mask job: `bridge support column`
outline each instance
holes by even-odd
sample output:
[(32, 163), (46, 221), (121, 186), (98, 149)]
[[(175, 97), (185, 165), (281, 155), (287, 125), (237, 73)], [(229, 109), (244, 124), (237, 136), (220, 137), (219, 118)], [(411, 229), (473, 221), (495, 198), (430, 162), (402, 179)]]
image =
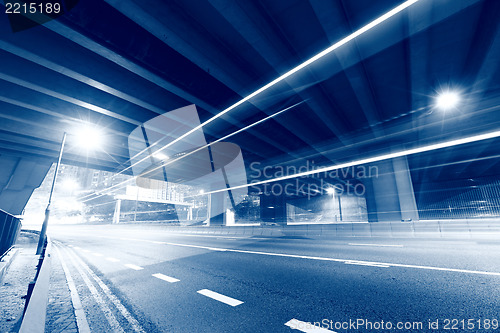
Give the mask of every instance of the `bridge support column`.
[(406, 156), (393, 159), (379, 162), (371, 165), (377, 167), (377, 173), (363, 182), (366, 187), (366, 196), (368, 215), (369, 222), (386, 221), (419, 221), (418, 212), (410, 172)]
[(115, 208), (113, 218), (113, 224), (118, 224), (120, 220), (121, 208), (121, 199), (117, 199), (115, 206)]
[(283, 225), (287, 225), (287, 213), (286, 198), (284, 194), (276, 195), (272, 193), (264, 193), (260, 195), (260, 217), (263, 222), (271, 223), (275, 223)]
[(225, 202), (226, 192), (218, 192), (216, 193), (209, 194), (208, 201), (208, 225), (211, 226), (224, 225), (225, 217)]

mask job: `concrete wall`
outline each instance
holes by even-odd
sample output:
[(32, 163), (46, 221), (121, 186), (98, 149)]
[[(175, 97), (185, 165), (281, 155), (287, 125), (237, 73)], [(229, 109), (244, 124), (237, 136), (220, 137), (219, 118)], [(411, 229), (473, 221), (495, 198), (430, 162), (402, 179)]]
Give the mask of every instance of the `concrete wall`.
[[(485, 239), (500, 240), (500, 219), (475, 219), (473, 220), (423, 221), (415, 222), (393, 222), (314, 224), (275, 226), (243, 226), (183, 227), (163, 225), (162, 228), (177, 233), (209, 234), (218, 235), (266, 236), (283, 237), (287, 236), (298, 237), (324, 237), (328, 238), (355, 237), (378, 237), (401, 238), (441, 238), (464, 239)], [(159, 224), (140, 224), (140, 228), (156, 228)]]
[(28, 159), (5, 155), (0, 155), (0, 209), (14, 215), (20, 215), (24, 209), (33, 191), (40, 186), (48, 171), (52, 163), (46, 159)]

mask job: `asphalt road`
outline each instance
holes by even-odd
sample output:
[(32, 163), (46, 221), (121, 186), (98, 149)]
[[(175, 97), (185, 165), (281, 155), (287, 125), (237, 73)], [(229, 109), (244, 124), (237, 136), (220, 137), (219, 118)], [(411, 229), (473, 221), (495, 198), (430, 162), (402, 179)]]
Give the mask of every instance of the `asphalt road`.
[[(326, 239), (170, 234), (158, 228), (143, 229), (127, 226), (54, 226), (48, 229), (75, 288), (76, 297), (82, 305), (79, 318), (81, 326), (87, 322), (91, 332), (377, 332), (499, 332), (500, 308), (500, 242), (487, 241), (362, 238)], [(314, 327), (307, 322), (322, 324), (323, 330)]]

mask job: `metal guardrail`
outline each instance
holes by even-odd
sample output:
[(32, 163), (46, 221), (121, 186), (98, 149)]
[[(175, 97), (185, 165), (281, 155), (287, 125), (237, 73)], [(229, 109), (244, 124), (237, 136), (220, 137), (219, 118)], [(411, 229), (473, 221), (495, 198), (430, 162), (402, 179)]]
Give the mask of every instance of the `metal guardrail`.
[(51, 259), (51, 242), (48, 236), (46, 239), (45, 245), (40, 255), (36, 274), (34, 280), (29, 284), (27, 293), (24, 313), (19, 333), (27, 333), (44, 332), (47, 309), (49, 285), (50, 285)]
[(21, 223), (20, 219), (4, 211), (0, 210), (0, 256), (3, 256), (15, 243), (20, 232), (21, 228)]

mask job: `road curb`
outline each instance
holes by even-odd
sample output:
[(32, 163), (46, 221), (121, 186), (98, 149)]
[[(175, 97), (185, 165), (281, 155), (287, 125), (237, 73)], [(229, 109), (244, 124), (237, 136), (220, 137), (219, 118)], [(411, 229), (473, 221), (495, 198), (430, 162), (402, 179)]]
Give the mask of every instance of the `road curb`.
[(45, 249), (40, 257), (40, 265), (39, 270), (35, 278), (35, 283), (31, 294), (29, 297), (27, 306), (24, 314), (19, 332), (21, 333), (44, 332), (46, 318), (50, 278), (51, 266), (51, 243), (49, 237), (47, 237)]

